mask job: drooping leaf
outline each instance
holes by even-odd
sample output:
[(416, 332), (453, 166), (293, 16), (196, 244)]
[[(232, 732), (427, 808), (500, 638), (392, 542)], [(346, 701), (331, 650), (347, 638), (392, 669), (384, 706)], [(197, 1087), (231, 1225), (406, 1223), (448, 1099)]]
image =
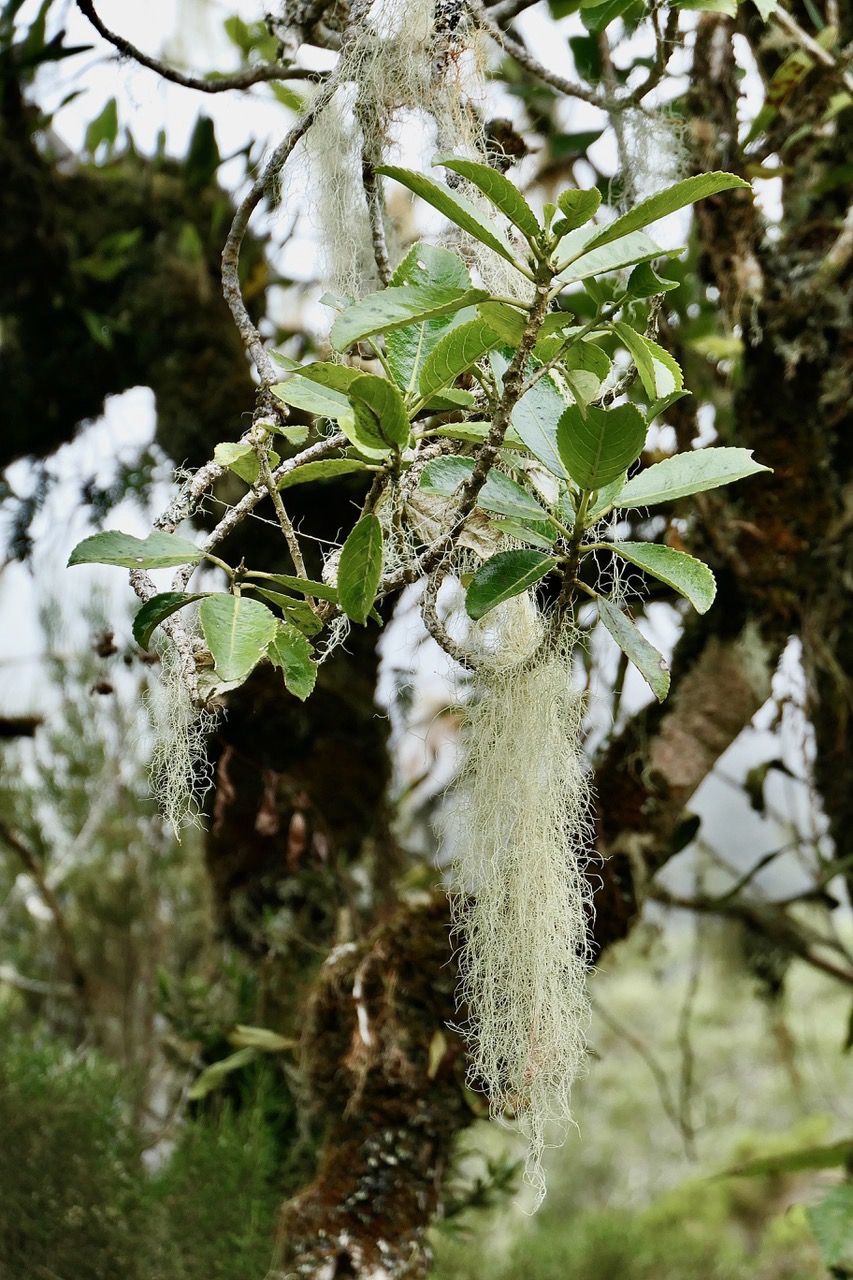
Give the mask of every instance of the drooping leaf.
[(546, 555), (536, 550), (522, 549), (497, 553), (482, 564), (473, 577), (466, 594), (466, 610), (471, 619), (478, 620), (502, 602), (525, 591), (553, 570), (559, 562), (556, 557)]
[(317, 665), (313, 658), (313, 648), (297, 626), (288, 623), (279, 623), (278, 628), (267, 650), (268, 656), (274, 666), (282, 670), (286, 687), (298, 699), (305, 701), (314, 689), (317, 675)]
[(681, 368), (669, 352), (653, 341), (640, 334), (625, 322), (617, 322), (612, 326), (633, 359), (645, 391), (653, 402), (683, 389), (683, 376)]
[(809, 1206), (806, 1211), (809, 1224), (819, 1246), (823, 1263), (837, 1275), (843, 1275), (853, 1268), (853, 1184), (847, 1183), (832, 1188), (817, 1204)]
[(383, 536), (380, 521), (372, 512), (361, 517), (347, 538), (341, 552), (338, 570), (338, 597), (342, 610), (356, 623), (365, 624), (373, 606), (382, 571), (383, 553)]
[(541, 234), (541, 228), (536, 217), (524, 197), (510, 180), (497, 170), (481, 163), (450, 155), (440, 154), (434, 158), (433, 165), (440, 165), (458, 174), (475, 186), (532, 242)]
[(386, 378), (363, 372), (351, 381), (348, 394), (354, 413), (357, 443), (377, 451), (392, 449), (398, 451), (409, 442), (410, 425), (402, 395), (398, 387)]
[(563, 217), (554, 224), (553, 232), (562, 236), (585, 225), (593, 218), (601, 203), (601, 192), (596, 188), (582, 190), (565, 190), (558, 198), (558, 205)]
[(324, 582), (319, 582), (290, 575), (266, 573), (260, 574), (254, 574), (250, 572), (246, 576), (259, 584), (273, 582), (304, 596), (337, 603), (338, 595), (335, 587)]
[(279, 478), (276, 484), (277, 489), (282, 490), (303, 483), (334, 478), (347, 474), (365, 472), (369, 469), (366, 463), (354, 458), (338, 458), (321, 460), (304, 464), (286, 473)]
[(186, 1095), (189, 1101), (199, 1101), (221, 1086), (229, 1074), (246, 1066), (255, 1060), (257, 1050), (252, 1047), (244, 1047), (230, 1055), (206, 1067), (188, 1089)]
[(625, 559), (673, 588), (690, 601), (699, 613), (706, 613), (713, 602), (716, 592), (715, 578), (709, 567), (697, 558), (664, 545), (642, 542), (617, 542), (611, 543), (614, 550)]
[(503, 340), (484, 320), (476, 319), (452, 329), (444, 335), (424, 362), (419, 379), (420, 396), (427, 400), (443, 388), (450, 386), (458, 376), (468, 370), (480, 359)]
[(634, 206), (630, 211), (596, 232), (586, 246), (587, 251), (610, 244), (642, 229), (664, 217), (707, 197), (735, 188), (749, 188), (749, 183), (734, 174), (717, 171), (688, 178), (656, 194)]
[(656, 296), (679, 287), (678, 281), (660, 277), (647, 261), (638, 265), (632, 272), (628, 282), (628, 292), (631, 298), (638, 299)]
[(286, 622), (291, 623), (296, 626), (303, 635), (310, 638), (320, 633), (323, 628), (323, 624), (306, 600), (300, 599), (251, 583), (250, 586), (261, 596), (282, 610)]
[(87, 537), (75, 547), (69, 558), (68, 566), (97, 563), (136, 569), (174, 567), (201, 561), (204, 550), (195, 544), (174, 534), (156, 531), (141, 539), (116, 531), (107, 531)]
[[(501, 472), (493, 468), (489, 473), (478, 496), (477, 505), (488, 512), (513, 518), (540, 520), (547, 518), (543, 508), (523, 487)], [(472, 475), (475, 464), (472, 459), (453, 457), (441, 457), (429, 463), (421, 475), (420, 486), (427, 494), (449, 497)]]
[(619, 507), (647, 507), (674, 500), (721, 486), (771, 469), (755, 461), (750, 450), (733, 447), (713, 447), (676, 455), (653, 465), (630, 479), (620, 495)]
[(132, 629), (135, 642), (145, 651), (149, 648), (153, 631), (170, 615), (196, 600), (203, 598), (204, 593), (165, 592), (151, 597), (142, 607), (135, 616)]
[(394, 179), (430, 204), (456, 225), (514, 265), (518, 265), (513, 248), (493, 222), (489, 219), (470, 201), (443, 185), (420, 173), (395, 166), (378, 166), (376, 172)]
[(261, 602), (241, 596), (218, 593), (206, 596), (199, 606), (199, 619), (205, 639), (213, 657), (217, 675), (226, 682), (243, 680), (263, 657), (278, 625), (275, 615)]
[(645, 420), (637, 408), (629, 403), (606, 409), (591, 405), (584, 411), (577, 405), (567, 407), (561, 416), (556, 435), (560, 456), (569, 475), (582, 489), (599, 490), (616, 480), (639, 455), (645, 442), (647, 429)]
[[(465, 308), (460, 311), (432, 318), (415, 325), (393, 330), (385, 337), (386, 357), (396, 383), (406, 395), (415, 394), (423, 363), (441, 337), (452, 328), (473, 318), (476, 313), (471, 309)], [(413, 286), (436, 286), (465, 291), (472, 288), (470, 275), (465, 265), (457, 255), (446, 249), (425, 243), (420, 243), (413, 246), (395, 271), (390, 283), (392, 287)]]
[[(567, 479), (568, 475), (559, 454), (556, 441), (557, 424), (566, 404), (550, 375), (545, 375), (517, 401), (510, 415), (513, 428), (535, 458), (550, 471), (562, 479)], [(490, 356), (491, 365), (497, 379), (501, 384), (510, 362), (504, 353), (493, 351)]]
[(475, 305), (488, 297), (487, 292), (481, 289), (459, 290), (430, 285), (391, 287), (368, 296), (355, 303), (340, 315), (333, 325), (329, 341), (335, 350), (343, 351), (353, 344), (377, 333), (407, 327)]
[(631, 620), (619, 609), (599, 596), (598, 603), (599, 615), (604, 626), (631, 662), (635, 665), (649, 685), (659, 702), (663, 702), (669, 690), (670, 672), (665, 659), (643, 635)]

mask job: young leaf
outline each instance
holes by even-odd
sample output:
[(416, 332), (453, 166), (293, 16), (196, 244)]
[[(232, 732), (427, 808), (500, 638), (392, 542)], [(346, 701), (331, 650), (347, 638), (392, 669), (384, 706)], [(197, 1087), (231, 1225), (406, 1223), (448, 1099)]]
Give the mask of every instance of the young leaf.
[(199, 607), (199, 619), (205, 639), (213, 657), (217, 675), (225, 682), (241, 681), (250, 673), (264, 655), (278, 625), (275, 615), (264, 605), (257, 601), (229, 594), (207, 595)]
[[(440, 338), (452, 328), (473, 318), (476, 313), (471, 309), (465, 308), (460, 311), (426, 320), (416, 325), (400, 328), (387, 333), (385, 339), (386, 357), (397, 385), (408, 395), (415, 392), (423, 363)], [(395, 271), (390, 283), (392, 287), (413, 286), (431, 286), (466, 291), (472, 288), (470, 275), (465, 265), (457, 255), (446, 249), (425, 243), (420, 243), (413, 246)]]
[(378, 166), (376, 172), (394, 179), (429, 203), (456, 225), (514, 265), (518, 266), (513, 248), (490, 219), (484, 216), (470, 201), (441, 184), (417, 172), (393, 166)]
[[(546, 514), (538, 502), (523, 488), (501, 472), (492, 468), (478, 496), (477, 505), (488, 512), (520, 519), (545, 520)], [(475, 464), (472, 459), (453, 457), (440, 457), (429, 463), (421, 475), (420, 486), (427, 494), (450, 497), (472, 475)]]
[(453, 383), (458, 376), (472, 367), (480, 359), (502, 341), (501, 337), (481, 319), (476, 319), (454, 328), (444, 335), (424, 362), (419, 379), (419, 390), (421, 397), (428, 401), (437, 392)]
[(338, 458), (321, 460), (304, 464), (281, 476), (276, 484), (277, 489), (282, 490), (300, 484), (314, 481), (334, 478), (342, 475), (368, 471), (368, 467), (366, 463), (354, 458)]
[(486, 165), (462, 158), (444, 154), (434, 157), (433, 165), (441, 165), (463, 177), (482, 192), (531, 242), (541, 234), (541, 227), (527, 202), (512, 182), (497, 170)]
[(586, 246), (587, 250), (610, 244), (644, 228), (664, 217), (709, 196), (734, 188), (749, 188), (750, 184), (738, 176), (723, 172), (714, 172), (685, 179), (641, 202), (628, 212), (597, 232)]
[(645, 420), (635, 405), (623, 404), (610, 409), (604, 409), (591, 405), (584, 411), (577, 405), (567, 407), (561, 416), (556, 435), (560, 456), (571, 478), (583, 489), (597, 491), (616, 480), (641, 453), (647, 430)]
[(244, 1047), (206, 1067), (187, 1090), (186, 1096), (189, 1101), (199, 1101), (217, 1089), (220, 1088), (229, 1074), (246, 1066), (255, 1060), (258, 1051), (252, 1047)]
[(428, 285), (391, 287), (368, 296), (355, 303), (339, 316), (332, 327), (330, 341), (334, 350), (343, 351), (353, 344), (377, 333), (410, 326), (472, 306), (487, 299), (489, 293), (480, 289), (460, 290)]
[(372, 608), (382, 571), (383, 551), (383, 536), (380, 521), (374, 514), (368, 513), (361, 518), (347, 537), (341, 552), (338, 570), (338, 596), (341, 607), (350, 619), (359, 624), (365, 624)]
[(286, 623), (279, 623), (277, 631), (267, 650), (268, 656), (273, 665), (282, 670), (286, 687), (295, 696), (304, 702), (313, 690), (317, 676), (317, 666), (312, 657), (313, 651), (309, 642), (296, 626)]
[(691, 394), (688, 390), (682, 389), (656, 399), (649, 407), (646, 415), (646, 419), (649, 424), (667, 408), (681, 399)]
[(169, 533), (154, 531), (143, 540), (117, 531), (107, 531), (86, 538), (75, 547), (70, 556), (68, 565), (99, 563), (133, 569), (143, 569), (179, 566), (198, 562), (203, 556), (202, 548), (193, 543)]
[(563, 217), (555, 224), (553, 229), (556, 234), (562, 236), (585, 225), (593, 218), (601, 203), (601, 192), (596, 188), (582, 190), (566, 190), (558, 197), (558, 205)]
[(142, 607), (135, 616), (132, 629), (134, 638), (141, 649), (145, 650), (149, 648), (153, 631), (170, 615), (196, 600), (202, 599), (205, 593), (165, 592), (151, 597)]
[(410, 424), (401, 392), (389, 379), (363, 372), (351, 381), (348, 393), (354, 412), (357, 443), (361, 447), (362, 442), (374, 451), (393, 449), (398, 451), (408, 443), (410, 434)]
[(660, 277), (648, 262), (639, 264), (632, 272), (629, 278), (627, 287), (630, 298), (639, 299), (656, 296), (679, 287), (678, 281)]
[(624, 472), (609, 484), (601, 488), (598, 492), (595, 500), (589, 509), (587, 515), (587, 528), (591, 527), (607, 512), (614, 506), (618, 505), (617, 501), (627, 479), (627, 472)]
[(254, 575), (250, 573), (246, 575), (254, 584), (257, 577), (257, 586), (263, 583), (274, 582), (290, 590), (305, 596), (337, 603), (338, 596), (336, 588), (323, 582), (319, 582), (290, 575), (266, 573)]
[(683, 376), (681, 368), (670, 353), (623, 322), (616, 322), (612, 327), (633, 359), (646, 393), (653, 402), (683, 390)]
[[(511, 419), (513, 428), (535, 458), (550, 471), (562, 479), (569, 478), (559, 454), (556, 437), (558, 421), (565, 407), (565, 401), (551, 378), (546, 374), (518, 401), (512, 411)], [(495, 375), (501, 382), (510, 362), (503, 353), (492, 352), (490, 360)]]
[(604, 598), (599, 597), (598, 602), (599, 615), (605, 627), (622, 650), (648, 683), (659, 702), (663, 702), (669, 690), (670, 672), (665, 659), (643, 635), (628, 617)]
[(495, 554), (483, 563), (474, 575), (466, 594), (466, 611), (472, 619), (477, 620), (504, 601), (523, 592), (553, 570), (559, 562), (557, 558), (543, 554), (535, 550), (514, 550)]
[(619, 507), (648, 507), (712, 489), (771, 469), (755, 461), (751, 450), (733, 447), (712, 447), (675, 455), (644, 470), (628, 481), (619, 498)]
[(673, 588), (690, 601), (699, 614), (707, 612), (713, 602), (716, 592), (715, 578), (709, 567), (697, 558), (664, 545), (642, 542), (617, 542), (611, 544), (616, 552), (625, 559)]

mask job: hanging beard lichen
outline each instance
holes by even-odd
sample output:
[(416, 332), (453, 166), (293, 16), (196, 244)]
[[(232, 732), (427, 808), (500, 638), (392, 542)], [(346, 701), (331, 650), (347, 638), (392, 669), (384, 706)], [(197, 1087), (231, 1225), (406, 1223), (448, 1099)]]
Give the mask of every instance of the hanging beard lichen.
[[(471, 1085), (486, 1092), (495, 1118), (513, 1114), (528, 1144), (525, 1179), (535, 1190), (537, 1207), (545, 1194), (542, 1154), (552, 1137), (563, 1138), (571, 1122), (570, 1089), (584, 1062), (588, 1006), (585, 977), (590, 963), (588, 931), (592, 900), (585, 870), (590, 840), (589, 789), (580, 748), (584, 703), (572, 680), (573, 630), (556, 639), (543, 627), (532, 601), (522, 596), (513, 618), (505, 619), (505, 641), (478, 664), (468, 718), (468, 756), (458, 790), (459, 851), (452, 894), (453, 917), (460, 939), (460, 1005), (466, 1009)], [(530, 655), (536, 622), (544, 638)]]
[(207, 745), (219, 719), (216, 711), (194, 706), (186, 685), (180, 656), (173, 645), (166, 643), (160, 649), (161, 677), (147, 693), (146, 702), (154, 737), (149, 767), (152, 791), (157, 797), (161, 812), (172, 828), (178, 841), (183, 827), (202, 825), (202, 800), (212, 784)]

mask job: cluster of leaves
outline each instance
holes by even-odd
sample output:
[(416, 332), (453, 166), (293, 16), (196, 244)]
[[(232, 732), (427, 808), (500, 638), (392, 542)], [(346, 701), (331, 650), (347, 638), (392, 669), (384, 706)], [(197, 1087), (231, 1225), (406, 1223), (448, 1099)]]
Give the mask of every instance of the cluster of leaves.
[[(135, 569), (197, 564), (206, 557), (227, 571), (229, 592), (167, 592), (152, 597), (136, 617), (135, 638), (146, 647), (155, 628), (178, 609), (198, 600), (200, 622), (220, 686), (240, 683), (264, 656), (282, 670), (287, 687), (300, 699), (311, 693), (317, 672), (310, 640), (337, 614), (365, 624), (379, 599), (399, 583), (386, 569), (387, 527), (376, 510), (384, 499), (398, 503), (392, 528), (420, 543), (425, 555), (410, 577), (430, 568), (430, 552), (400, 497), (404, 484), (444, 503), (442, 545), (452, 544), (475, 503), (493, 527), (496, 546), (506, 536), (516, 545), (487, 557), (467, 586), (466, 609), (474, 620), (553, 573), (563, 580), (561, 599), (569, 602), (581, 592), (595, 600), (601, 621), (662, 701), (670, 683), (665, 661), (622, 611), (579, 577), (581, 559), (603, 548), (670, 586), (703, 613), (714, 600), (714, 577), (703, 563), (670, 547), (643, 542), (597, 541), (589, 532), (616, 508), (653, 508), (764, 470), (744, 448), (711, 448), (669, 458), (628, 477), (657, 415), (687, 392), (676, 360), (637, 326), (650, 300), (676, 285), (655, 272), (652, 263), (669, 255), (645, 231), (650, 224), (707, 196), (747, 184), (730, 174), (712, 173), (683, 180), (603, 226), (593, 221), (601, 200), (599, 190), (567, 190), (539, 221), (512, 181), (485, 165), (445, 154), (438, 162), (492, 203), (496, 217), (489, 217), (462, 192), (417, 172), (390, 166), (377, 170), (428, 202), (465, 233), (510, 264), (529, 284), (533, 300), (497, 296), (475, 285), (463, 260), (449, 250), (418, 243), (408, 254), (386, 288), (341, 308), (331, 331), (331, 346), (340, 356), (365, 343), (382, 370), (374, 373), (341, 361), (297, 362), (278, 356), (287, 377), (272, 389), (280, 401), (335, 424), (341, 435), (337, 456), (317, 458), (310, 447), (284, 464), (269, 445), (276, 432), (297, 447), (305, 443), (306, 429), (271, 422), (217, 449), (216, 459), (262, 493), (353, 472), (374, 480), (360, 517), (342, 545), (334, 583), (231, 566), (182, 537), (158, 531), (141, 541), (113, 531), (88, 538), (75, 549), (70, 563), (102, 562)], [(564, 294), (570, 286), (581, 286), (594, 314), (583, 323)], [(624, 350), (634, 369), (623, 384), (612, 385), (613, 350)], [(647, 403), (613, 402), (634, 377), (639, 379)]]

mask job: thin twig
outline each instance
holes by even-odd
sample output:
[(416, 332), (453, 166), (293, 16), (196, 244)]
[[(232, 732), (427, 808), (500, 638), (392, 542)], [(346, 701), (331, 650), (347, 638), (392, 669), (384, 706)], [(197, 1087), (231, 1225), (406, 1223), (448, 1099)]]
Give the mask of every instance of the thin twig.
[(782, 27), (791, 38), (814, 57), (822, 65), (838, 75), (848, 92), (853, 93), (853, 74), (843, 68), (835, 57), (798, 24), (794, 18), (779, 5), (772, 13), (772, 20)]
[(390, 282), (393, 274), (386, 239), (382, 191), (376, 175), (374, 165), (364, 150), (362, 160), (362, 181), (369, 218), (373, 251), (378, 274), (382, 286), (386, 287)]
[(646, 78), (632, 93), (629, 100), (632, 105), (639, 105), (642, 101), (660, 82), (665, 74), (668, 63), (675, 48), (676, 37), (678, 33), (679, 11), (674, 5), (668, 11), (665, 29), (656, 33), (656, 52), (655, 61)]
[(78, 8), (104, 40), (116, 48), (121, 55), (132, 59), (142, 66), (153, 71), (162, 78), (183, 87), (207, 93), (217, 93), (232, 90), (245, 90), (258, 83), (289, 80), (309, 80), (315, 82), (324, 80), (328, 73), (299, 67), (270, 64), (263, 64), (233, 75), (218, 75), (213, 79), (185, 74), (139, 49), (123, 37), (107, 28), (97, 13), (91, 0), (76, 0)]
[(501, 27), (484, 8), (479, 0), (468, 0), (469, 7), (478, 24), (491, 35), (493, 39), (523, 67), (534, 76), (564, 95), (576, 98), (606, 111), (608, 103), (601, 95), (561, 76), (541, 63), (518, 41)]
[(295, 529), (287, 513), (280, 493), (272, 474), (265, 442), (259, 441), (256, 445), (256, 454), (259, 465), (261, 478), (272, 501), (283, 534), (288, 546), (297, 576), (304, 579), (308, 577)]
[(427, 576), (421, 604), (421, 615), (427, 631), (448, 655), (467, 670), (473, 670), (471, 659), (462, 646), (458, 645), (452, 638), (438, 615), (437, 608), (437, 598), (444, 575), (437, 569)]

